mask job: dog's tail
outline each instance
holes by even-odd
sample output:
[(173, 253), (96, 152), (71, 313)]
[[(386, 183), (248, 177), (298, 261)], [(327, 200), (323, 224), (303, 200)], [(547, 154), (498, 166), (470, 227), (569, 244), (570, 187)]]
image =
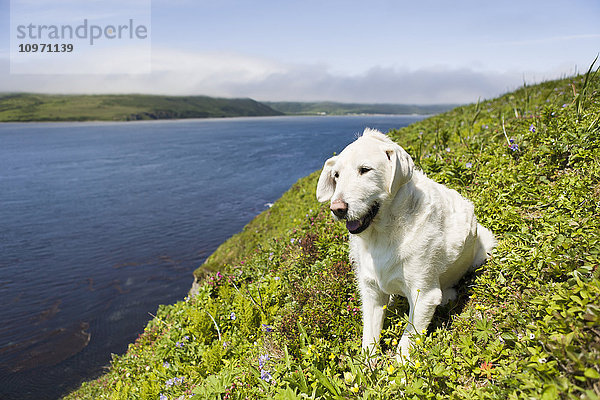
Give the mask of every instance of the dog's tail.
[(477, 224), (477, 238), (478, 244), (475, 255), (473, 267), (476, 267), (482, 265), (490, 255), (497, 242), (492, 232), (488, 229), (482, 226), (481, 224)]

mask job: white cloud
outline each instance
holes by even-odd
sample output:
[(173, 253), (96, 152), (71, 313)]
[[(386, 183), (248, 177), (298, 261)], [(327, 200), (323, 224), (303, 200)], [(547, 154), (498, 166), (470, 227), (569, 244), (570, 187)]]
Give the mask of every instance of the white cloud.
[[(230, 53), (192, 53), (168, 49), (152, 48), (152, 74), (66, 75), (9, 75), (6, 68), (0, 68), (0, 91), (21, 91), (55, 93), (138, 93), (180, 95), (204, 95), (228, 97), (249, 97), (259, 100), (313, 101), (320, 100), (374, 103), (460, 103), (477, 101), (478, 98), (490, 98), (520, 86), (525, 78), (528, 83), (533, 83), (535, 76), (520, 71), (504, 72), (475, 70), (470, 68), (450, 68), (441, 66), (416, 69), (385, 67), (374, 67), (360, 74), (349, 75), (334, 73), (325, 65), (292, 65), (261, 58)], [(541, 79), (549, 79), (572, 73), (572, 69), (559, 68), (536, 74)]]

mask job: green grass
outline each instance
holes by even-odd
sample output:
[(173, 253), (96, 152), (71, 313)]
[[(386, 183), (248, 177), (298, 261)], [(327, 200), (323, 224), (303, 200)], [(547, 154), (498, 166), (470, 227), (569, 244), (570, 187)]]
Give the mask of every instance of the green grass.
[(263, 104), (250, 99), (232, 99), (214, 98), (203, 96), (165, 96), (143, 95), (55, 95), (29, 94), (5, 94), (0, 96), (0, 122), (62, 121), (116, 121), (181, 118), (213, 118), (247, 116), (263, 116), (282, 115), (280, 113)]
[(416, 338), (411, 364), (398, 365), (392, 354), (406, 322), (407, 304), (402, 298), (390, 305), (376, 362), (369, 362), (360, 354), (360, 305), (347, 252), (347, 232), (342, 224), (333, 222), (325, 205), (319, 205), (314, 198), (317, 173), (300, 180), (284, 197), (216, 251), (196, 274), (199, 279), (197, 294), (173, 305), (161, 306), (137, 341), (130, 345), (126, 354), (114, 356), (109, 372), (69, 395), (67, 399), (180, 399), (192, 397), (206, 399), (382, 399), (397, 398), (420, 399), (597, 399), (600, 394), (600, 213), (600, 81), (591, 74), (522, 88), (497, 99), (464, 106), (391, 132), (390, 136), (408, 150), (418, 164), (431, 178), (454, 188), (473, 201), (479, 221), (495, 233), (499, 243), (488, 263), (459, 283), (458, 300), (438, 309), (428, 332)]

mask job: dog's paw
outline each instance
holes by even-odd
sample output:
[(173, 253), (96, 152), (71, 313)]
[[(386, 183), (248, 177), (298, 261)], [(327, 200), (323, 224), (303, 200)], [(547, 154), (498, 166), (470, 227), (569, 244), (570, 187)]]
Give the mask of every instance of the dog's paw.
[(400, 340), (400, 342), (397, 348), (396, 355), (396, 359), (399, 364), (405, 364), (409, 362), (410, 358), (409, 349), (411, 345), (411, 341), (409, 335), (403, 335)]
[(448, 302), (456, 300), (457, 296), (457, 291), (453, 288), (447, 288), (443, 290), (442, 295), (442, 299), (440, 305), (442, 306), (447, 304)]

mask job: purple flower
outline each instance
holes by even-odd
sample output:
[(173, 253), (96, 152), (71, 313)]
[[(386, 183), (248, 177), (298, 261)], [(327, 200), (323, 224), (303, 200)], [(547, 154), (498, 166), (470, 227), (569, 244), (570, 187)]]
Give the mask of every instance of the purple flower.
[(236, 318), (236, 316), (234, 312), (231, 312), (230, 317), (231, 320), (235, 320)]
[(508, 147), (514, 152), (519, 150), (519, 146), (515, 143), (513, 143)]
[(169, 368), (170, 366), (170, 364), (169, 363), (165, 361), (163, 364), (164, 369), (165, 368)]
[(537, 132), (536, 131), (536, 129), (534, 125), (532, 123), (529, 128), (529, 131), (533, 133)]
[(183, 342), (176, 342), (176, 347), (180, 348), (184, 346)]
[(159, 399), (160, 400), (168, 400), (167, 396), (165, 396), (165, 395), (161, 393)]
[(465, 165), (466, 168), (468, 169), (472, 168), (472, 164), (471, 162), (467, 162)]
[(269, 359), (269, 355), (267, 354), (263, 355), (260, 355), (259, 358), (259, 366), (262, 370), (264, 366)]
[(272, 379), (272, 375), (266, 370), (262, 369), (261, 372), (261, 379), (262, 379), (267, 382), (270, 382)]
[(165, 386), (168, 388), (176, 384), (179, 385), (183, 383), (184, 379), (184, 377), (177, 377), (169, 379), (165, 382)]
[(262, 329), (266, 332), (272, 332), (273, 330), (273, 329), (270, 325), (264, 324), (262, 324)]

